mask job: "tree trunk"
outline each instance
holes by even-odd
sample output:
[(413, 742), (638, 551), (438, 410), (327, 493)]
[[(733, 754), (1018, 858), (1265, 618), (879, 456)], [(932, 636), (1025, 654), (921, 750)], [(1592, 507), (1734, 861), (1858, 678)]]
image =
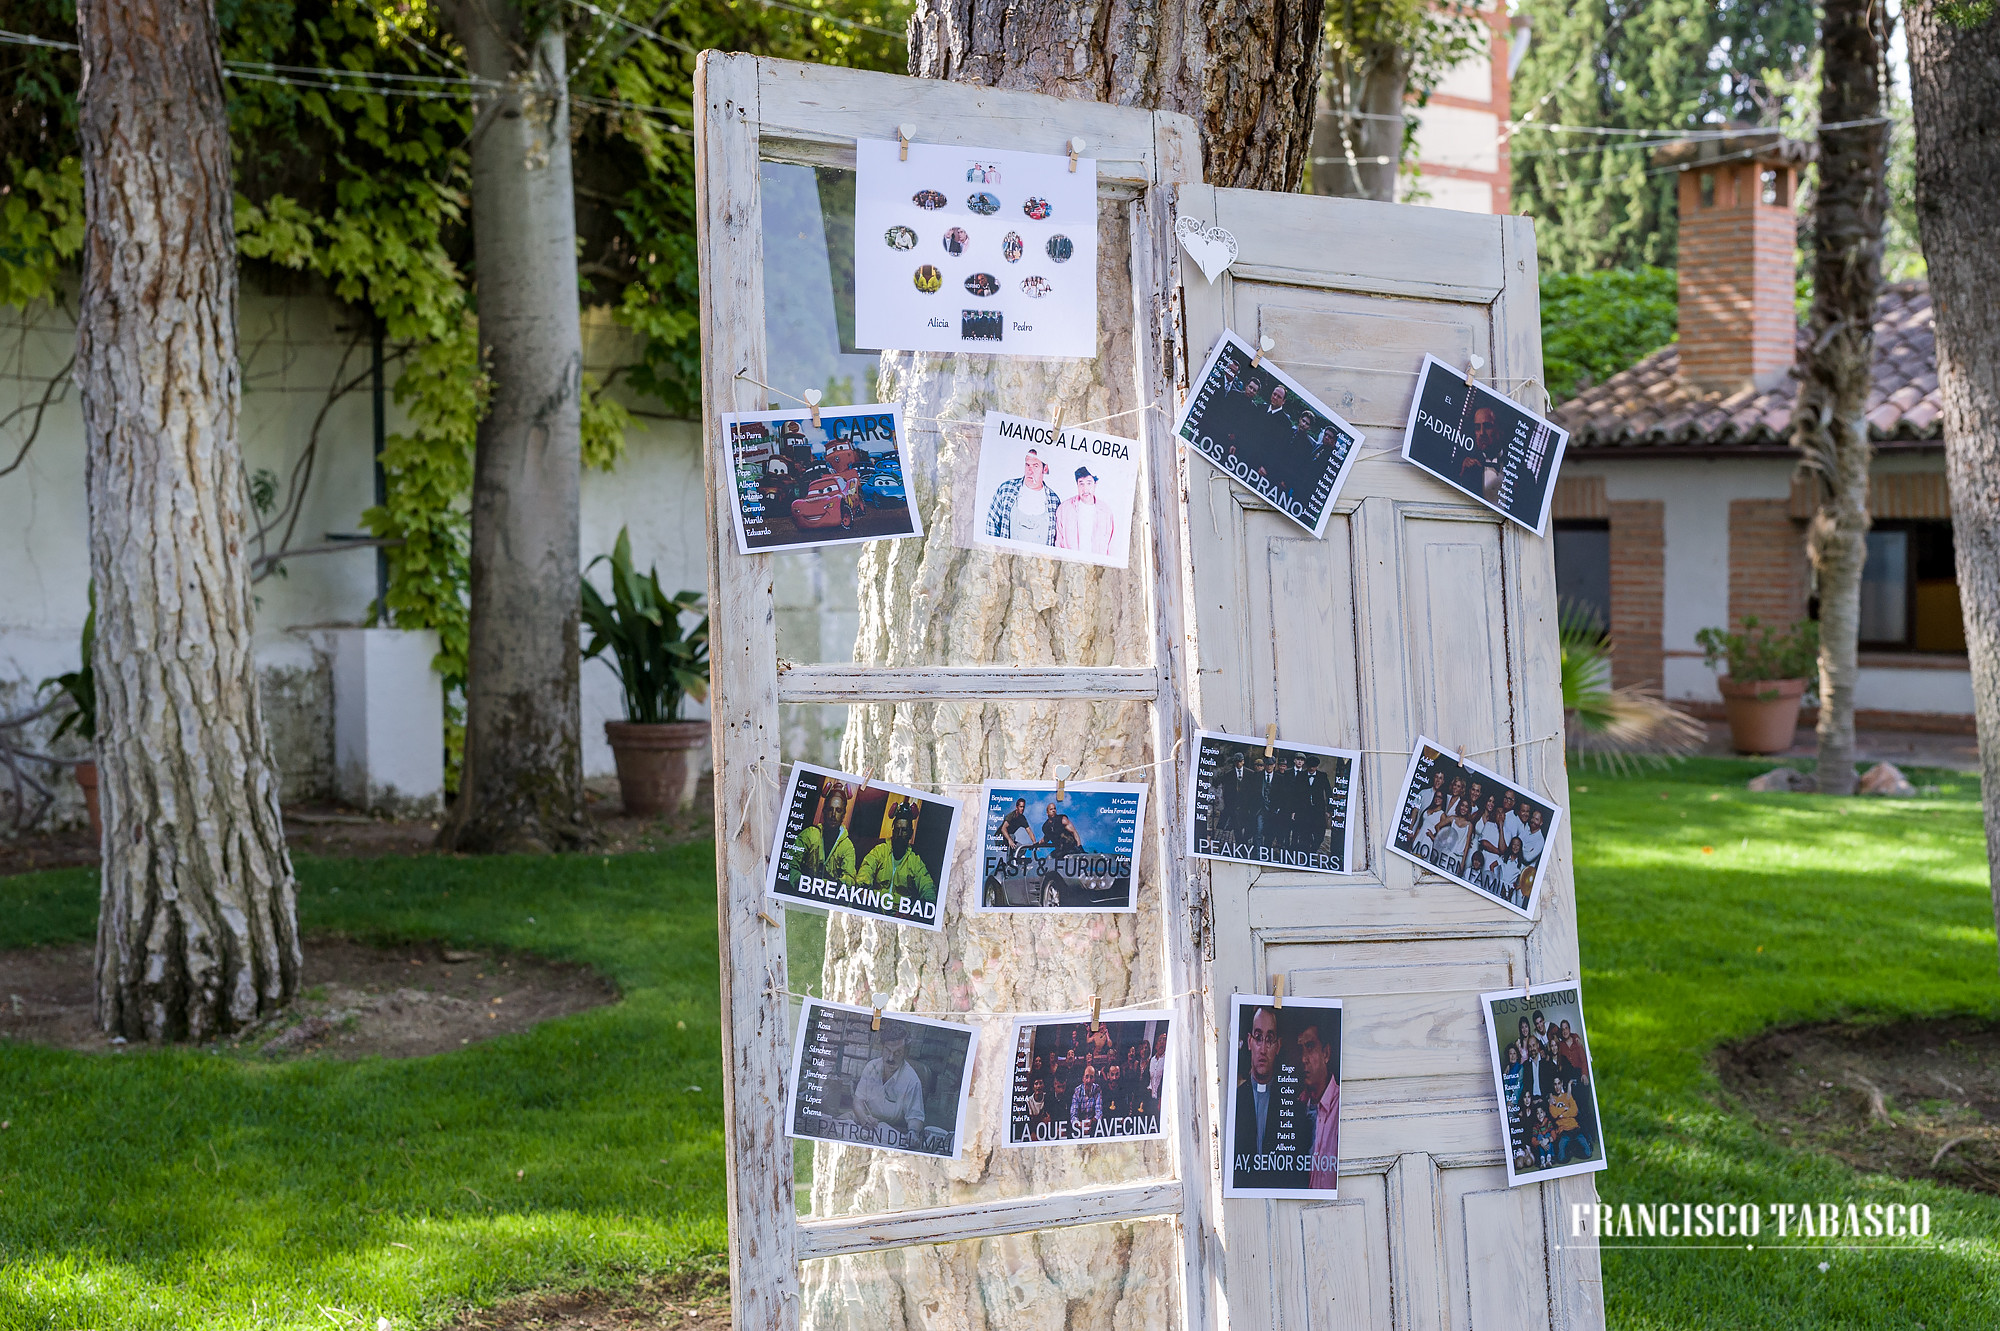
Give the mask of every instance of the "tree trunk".
[(91, 562), (96, 595), (95, 667), (103, 836), (96, 983), (97, 1018), (106, 1031), (130, 1039), (203, 1041), (240, 1028), (295, 996), (300, 969), (295, 890), (257, 686), (243, 529), (233, 185), (217, 25), (210, 5), (132, 0), (84, 0), (78, 9), (83, 71), (79, 110), (87, 226), (76, 368), (86, 432)]
[(1410, 53), (1392, 43), (1374, 42), (1363, 48), (1357, 67), (1337, 59), (1327, 74), (1312, 137), (1312, 189), (1316, 194), (1393, 202), (1405, 134), (1404, 105), (1411, 66)]
[(1861, 580), (1870, 520), (1868, 510), (1869, 467), (1873, 451), (1865, 415), (1872, 374), (1874, 313), (1880, 282), (1883, 221), (1887, 210), (1886, 166), (1887, 125), (1883, 118), (1882, 77), (1888, 35), (1884, 11), (1870, 0), (1834, 0), (1824, 8), (1821, 123), (1818, 185), (1814, 203), (1814, 292), (1809, 326), (1812, 342), (1801, 363), (1802, 381), (1795, 418), (1795, 440), (1817, 477), (1820, 499), (1808, 530), (1808, 549), (1817, 577), (1821, 625), (1817, 781), (1821, 793), (1850, 794), (1855, 786), (1853, 722)]
[(503, 0), (467, 0), (454, 15), (472, 74), (505, 86), (480, 94), (472, 144), (473, 214), (480, 344), (493, 383), (488, 413), (478, 428), (473, 489), (466, 746), (458, 796), (439, 838), (443, 848), (464, 852), (549, 851), (585, 844), (592, 838), (584, 812), (579, 711), (579, 504), (581, 344), (564, 41), (559, 24), (530, 33), (519, 9)]
[[(1160, 330), (1133, 327), (1128, 211), (1117, 203), (1100, 205), (1099, 356), (1086, 362), (885, 352), (878, 396), (900, 402), (913, 446), (907, 476), (927, 531), (924, 539), (870, 543), (860, 556), (858, 662), (887, 665), (993, 664), (1136, 665), (1151, 660), (1147, 555), (1135, 541), (1130, 570), (1109, 570), (968, 548), (979, 430), (937, 424), (976, 420), (989, 407), (1136, 435), (1135, 340)], [(935, 934), (837, 913), (828, 919), (822, 993), (841, 1002), (883, 991), (898, 1010), (1058, 1011), (1135, 1005), (1166, 1006), (1158, 847), (1149, 836), (1140, 859), (1137, 914), (1071, 917), (1070, 927), (966, 912), (980, 881), (978, 783), (987, 778), (1051, 779), (1065, 763), (1079, 780), (1111, 773), (1146, 782), (1151, 754), (1146, 708), (1135, 703), (916, 704), (852, 708), (841, 765), (945, 789), (969, 802), (943, 930)], [(1205, 131), (1209, 179), (1241, 187), (1292, 188), (1303, 170), (1317, 63), (1319, 5), (1227, 4), (1203, 28), (1193, 7), (1109, 3), (1092, 7), (928, 0), (911, 21), (912, 74), (1188, 111)], [(872, 1331), (1168, 1326), (1180, 1245), (1170, 1224), (1141, 1222), (813, 1262), (802, 1277), (805, 1326)], [(994, 1056), (978, 1065), (963, 1159), (948, 1165), (829, 1143), (815, 1144), (812, 1214), (854, 1214), (1029, 1195), (1170, 1174), (1166, 1142), (1004, 1151), (1008, 1059)], [(1011, 1025), (1004, 1017), (981, 1022), (984, 1049), (1004, 1048)]]
[(1985, 819), (1996, 918), (2000, 920), (2000, 299), (2000, 255), (1993, 243), (1994, 218), (2000, 217), (2000, 17), (1964, 29), (1950, 24), (1937, 0), (1921, 0), (1906, 7), (1916, 132), (1916, 183), (1919, 223), (1932, 291), (1957, 573), (1971, 668), (1982, 763)]

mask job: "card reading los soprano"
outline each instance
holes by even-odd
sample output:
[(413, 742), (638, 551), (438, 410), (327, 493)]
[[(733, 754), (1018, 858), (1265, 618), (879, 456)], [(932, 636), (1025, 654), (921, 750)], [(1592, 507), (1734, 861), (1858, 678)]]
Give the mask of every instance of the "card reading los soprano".
[(1077, 428), (1056, 429), (1052, 424), (989, 411), (985, 416), (974, 501), (975, 544), (1018, 553), (1124, 569), (1128, 566), (1134, 499), (1138, 484), (1140, 445), (1135, 441)]
[(1216, 732), (1198, 732), (1195, 778), (1190, 793), (1189, 854), (1197, 857), (1329, 873), (1354, 873), (1352, 828), (1358, 752)]
[(1056, 781), (989, 781), (984, 786), (983, 882), (977, 911), (1128, 912), (1135, 910), (1134, 878), (1148, 786), (1143, 783), (1067, 783), (1059, 795)]
[(1509, 1186), (1605, 1169), (1607, 1163), (1578, 983), (1566, 982), (1484, 993), (1481, 998), (1501, 1115)]
[(1094, 357), (1097, 353), (1097, 176), (1095, 160), (1055, 155), (1003, 150), (861, 139), (856, 145), (855, 248), (855, 341), (860, 348), (1051, 357)]
[(1454, 488), (1539, 535), (1544, 534), (1569, 433), (1519, 403), (1469, 379), (1465, 371), (1426, 354), (1406, 428), (1402, 457)]
[(1225, 1197), (1330, 1198), (1337, 1196), (1342, 1000), (1291, 997), (1280, 1006), (1267, 997), (1239, 994), (1232, 995), (1230, 1076), (1225, 1137), (1231, 1148), (1224, 1176)]
[(880, 1013), (879, 1030), (872, 1009), (834, 1004), (804, 999), (798, 1020), (785, 1135), (948, 1159), (960, 1157), (976, 1040), (974, 1027), (888, 1012)]
[(1103, 1015), (1093, 1031), (1089, 1013), (1017, 1019), (1014, 1029), (1014, 1063), (1009, 1091), (1009, 1124), (1005, 1147), (1157, 1139), (1165, 1136), (1163, 1107), (1169, 1063), (1171, 1012), (1160, 1010)]
[(1361, 448), (1364, 436), (1268, 359), (1257, 361), (1251, 348), (1235, 332), (1225, 329), (1217, 340), (1182, 410), (1177, 432), (1197, 453), (1317, 537), (1322, 536), (1331, 507)]
[(848, 912), (934, 930), (942, 928), (940, 909), (961, 813), (959, 801), (799, 763), (793, 765), (771, 855), (767, 893), (788, 905)]
[(806, 410), (732, 414), (723, 416), (723, 445), (741, 554), (922, 535), (921, 517), (910, 500), (898, 408), (891, 403), (821, 408), (817, 425)]
[(1514, 913), (1533, 919), (1562, 810), (1541, 796), (1476, 763), (1458, 757), (1427, 738), (1418, 737), (1405, 777), (1388, 850), (1486, 897)]

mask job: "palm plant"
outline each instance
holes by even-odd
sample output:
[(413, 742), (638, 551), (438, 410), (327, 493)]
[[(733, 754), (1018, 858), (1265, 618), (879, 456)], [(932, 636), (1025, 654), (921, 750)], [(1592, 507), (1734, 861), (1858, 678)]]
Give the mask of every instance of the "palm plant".
[(683, 634), (683, 616), (701, 614), (702, 593), (688, 591), (666, 597), (658, 579), (656, 566), (641, 577), (634, 568), (628, 531), (622, 528), (610, 555), (599, 555), (586, 569), (586, 574), (600, 563), (610, 564), (611, 599), (607, 601), (586, 577), (581, 586), (582, 620), (592, 636), (583, 654), (585, 660), (610, 652), (610, 663), (623, 688), (628, 721), (646, 724), (678, 721), (685, 696), (705, 699), (708, 687), (708, 619), (704, 614), (692, 629)]
[(1613, 770), (1623, 770), (1635, 762), (1666, 763), (1694, 751), (1707, 738), (1704, 723), (1669, 704), (1654, 687), (1634, 685), (1613, 688), (1611, 681), (1611, 644), (1592, 617), (1570, 606), (1560, 613), (1561, 686), (1569, 746), (1586, 760), (1594, 760)]

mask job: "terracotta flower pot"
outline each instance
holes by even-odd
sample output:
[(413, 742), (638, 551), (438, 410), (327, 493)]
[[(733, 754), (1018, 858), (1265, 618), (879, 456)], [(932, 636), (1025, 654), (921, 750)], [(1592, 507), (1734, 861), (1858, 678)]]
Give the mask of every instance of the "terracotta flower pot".
[(1716, 681), (1723, 698), (1733, 746), (1740, 753), (1773, 754), (1787, 751), (1795, 742), (1802, 696), (1808, 682), (1804, 679), (1738, 681), (1724, 675)]
[(100, 811), (98, 770), (94, 760), (78, 763), (73, 770), (77, 782), (83, 792), (86, 804), (89, 825), (93, 841), (102, 842), (102, 828)]
[(708, 740), (712, 729), (707, 721), (640, 723), (605, 722), (606, 737), (614, 753), (624, 811), (631, 816), (649, 817), (687, 809), (692, 805), (701, 771), (701, 750)]

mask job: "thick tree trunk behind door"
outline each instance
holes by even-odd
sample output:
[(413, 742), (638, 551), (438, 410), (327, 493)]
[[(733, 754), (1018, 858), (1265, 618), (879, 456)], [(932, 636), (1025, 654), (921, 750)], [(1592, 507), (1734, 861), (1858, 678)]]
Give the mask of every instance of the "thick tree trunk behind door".
[(1827, 128), (1820, 133), (1819, 178), (1815, 202), (1814, 296), (1810, 320), (1811, 347), (1804, 357), (1794, 439), (1818, 474), (1820, 502), (1808, 530), (1808, 548), (1817, 574), (1821, 633), (1817, 781), (1821, 793), (1848, 794), (1854, 789), (1854, 710), (1861, 581), (1869, 527), (1868, 494), (1871, 450), (1865, 413), (1872, 373), (1874, 308), (1879, 290), (1883, 223), (1887, 202), (1885, 167), (1887, 124), (1874, 123), (1882, 114), (1880, 73), (1887, 43), (1886, 20), (1873, 0), (1834, 0), (1825, 7), (1823, 25), (1824, 66), (1820, 113)]
[(97, 599), (95, 662), (104, 835), (96, 970), (98, 1020), (107, 1031), (130, 1038), (205, 1040), (243, 1026), (296, 994), (300, 964), (293, 881), (257, 690), (247, 563), (242, 550), (242, 466), (238, 443), (237, 280), (228, 131), (215, 17), (207, 3), (87, 0), (78, 9), (83, 68), (80, 115), (87, 230), (77, 369), (87, 436), (91, 564)]
[(1934, 0), (1906, 7), (1916, 125), (1916, 175), (1919, 221), (1933, 298), (1957, 572), (1971, 666), (1982, 760), (1985, 818), (1996, 918), (2000, 918), (2000, 299), (2000, 253), (1993, 244), (1994, 219), (2000, 216), (2000, 17), (1963, 30), (1947, 22)]
[(455, 18), (473, 74), (506, 85), (502, 92), (482, 94), (473, 138), (473, 214), (480, 344), (493, 383), (488, 413), (478, 430), (472, 510), (471, 590), (466, 749), (459, 794), (439, 841), (448, 849), (475, 852), (563, 849), (590, 839), (583, 809), (579, 699), (579, 497), (581, 349), (564, 46), (559, 26), (537, 36), (524, 32), (520, 12), (500, 0), (468, 0)]

